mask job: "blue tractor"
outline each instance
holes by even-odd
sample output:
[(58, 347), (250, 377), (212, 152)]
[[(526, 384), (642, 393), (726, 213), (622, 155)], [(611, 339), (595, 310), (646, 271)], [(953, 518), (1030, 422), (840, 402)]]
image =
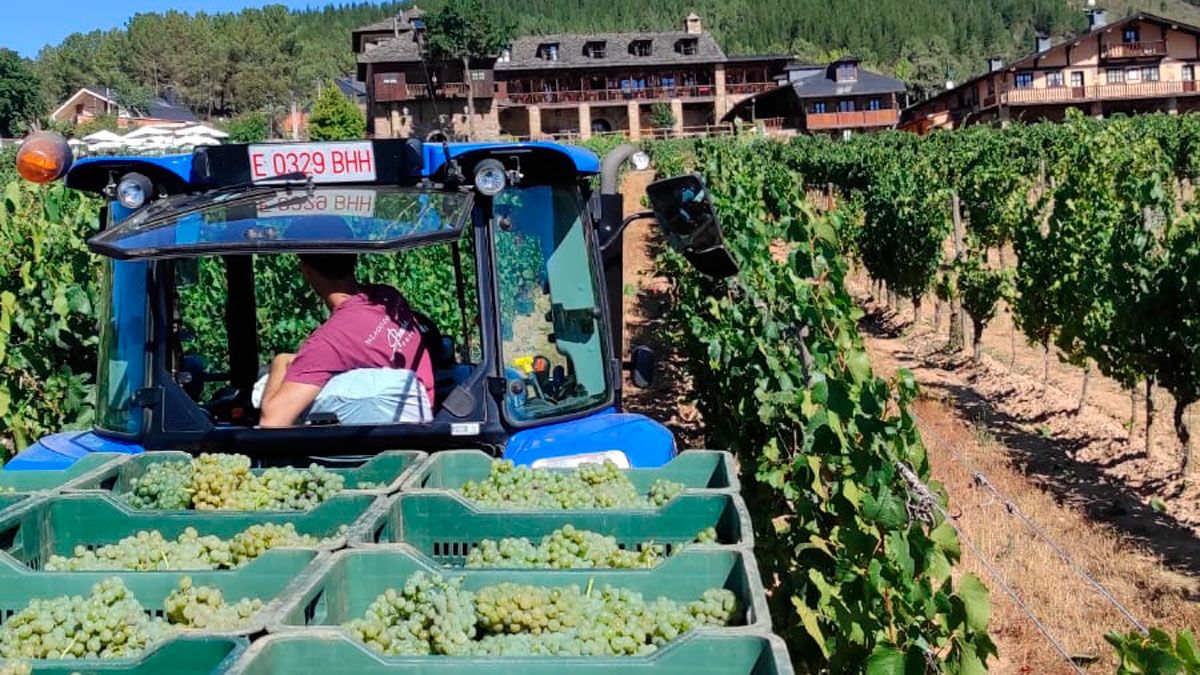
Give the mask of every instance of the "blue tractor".
[[(669, 242), (702, 272), (719, 278), (736, 272), (702, 183), (694, 174), (658, 181), (648, 189), (653, 209), (626, 217), (616, 181), (623, 165), (649, 162), (626, 144), (601, 159), (586, 149), (551, 143), (424, 143), (411, 139), (207, 146), (187, 155), (90, 157), (73, 162), (62, 138), (40, 133), (26, 141), (17, 160), (24, 176), (44, 182), (64, 178), (67, 186), (103, 196), (102, 229), (87, 244), (105, 258), (95, 430), (54, 434), (21, 451), (4, 470), (61, 469), (92, 452), (138, 453), (165, 449), (246, 454), (263, 463), (352, 460), (390, 448), (422, 449), (479, 448), (523, 465), (561, 467), (608, 459), (625, 468), (662, 466), (677, 453), (671, 432), (654, 420), (621, 411), (623, 369), (642, 387), (652, 378), (654, 355), (642, 346), (623, 358), (620, 240), (623, 227), (636, 218), (656, 218)], [(406, 401), (389, 395), (389, 373), (347, 373), (329, 381), (310, 410), (291, 427), (261, 428), (255, 389), (262, 377), (260, 338), (266, 322), (256, 298), (256, 274), (268, 256), (320, 253), (396, 256), (427, 246), (450, 246), (463, 326), (437, 325), (422, 316), (422, 342), (434, 361), (437, 384), (429, 415), (414, 423), (399, 413)], [(204, 258), (222, 277), (221, 290), (226, 354), (194, 354), (186, 304)]]

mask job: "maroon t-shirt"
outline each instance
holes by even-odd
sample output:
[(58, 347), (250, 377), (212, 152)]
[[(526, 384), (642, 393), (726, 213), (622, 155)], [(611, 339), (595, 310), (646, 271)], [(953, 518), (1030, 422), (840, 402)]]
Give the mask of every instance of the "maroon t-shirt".
[(329, 318), (310, 335), (301, 346), (284, 377), (284, 381), (323, 386), (335, 375), (359, 368), (394, 368), (414, 371), (426, 389), (430, 406), (434, 401), (434, 374), (428, 350), (423, 346), (417, 321), (409, 305), (395, 288), (382, 285), (366, 285), (361, 292), (346, 299), (333, 310)]

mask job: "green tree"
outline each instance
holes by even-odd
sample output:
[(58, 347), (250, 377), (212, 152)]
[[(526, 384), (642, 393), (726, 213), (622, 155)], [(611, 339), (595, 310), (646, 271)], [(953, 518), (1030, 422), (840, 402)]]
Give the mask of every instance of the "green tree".
[(478, 0), (451, 0), (429, 18), (427, 24), (427, 38), (431, 53), (434, 58), (445, 60), (457, 60), (461, 62), (466, 85), (468, 116), (467, 120), (468, 138), (472, 138), (475, 110), (474, 96), (470, 74), (470, 63), (472, 59), (480, 59), (495, 55), (510, 42), (513, 34), (512, 25), (499, 19), (496, 13), (484, 7)]
[(265, 140), (269, 133), (269, 124), (266, 115), (261, 112), (250, 112), (234, 117), (226, 126), (226, 130), (230, 135), (229, 142), (238, 143), (246, 143), (259, 142)]
[(44, 105), (40, 89), (40, 83), (29, 64), (14, 51), (0, 48), (0, 137), (13, 137), (23, 134), (31, 123), (44, 113)]
[(360, 139), (365, 135), (366, 123), (363, 114), (355, 104), (344, 96), (332, 82), (328, 82), (322, 90), (313, 106), (309, 121), (309, 138), (314, 141)]
[(675, 122), (674, 115), (669, 103), (659, 102), (653, 104), (650, 109), (650, 120), (652, 125), (656, 128), (668, 128), (673, 126)]
[(117, 118), (112, 115), (100, 115), (78, 125), (71, 131), (71, 137), (80, 138), (101, 130), (116, 131), (119, 127)]

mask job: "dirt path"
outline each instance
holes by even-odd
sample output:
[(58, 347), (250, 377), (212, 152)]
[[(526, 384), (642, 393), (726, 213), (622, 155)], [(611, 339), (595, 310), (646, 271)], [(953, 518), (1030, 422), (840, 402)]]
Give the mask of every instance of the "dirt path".
[[(1194, 533), (1195, 525), (1155, 511), (1137, 488), (1111, 470), (1133, 458), (1111, 448), (1126, 444), (1123, 427), (1103, 409), (1090, 408), (1077, 418), (1069, 395), (1052, 387), (1045, 398), (1050, 414), (1037, 412), (1042, 405), (1040, 382), (994, 363), (986, 353), (982, 366), (943, 352), (944, 336), (927, 324), (910, 325), (905, 319), (860, 295), (867, 312), (862, 330), (876, 370), (888, 376), (903, 367), (913, 372), (924, 392), (915, 408), (937, 480), (945, 484), (958, 526), (1050, 631), (1089, 672), (1112, 672), (1116, 663), (1102, 635), (1108, 630), (1129, 631), (1133, 626), (1019, 517), (1018, 512), (1029, 517), (1088, 574), (1100, 581), (1141, 623), (1176, 628), (1200, 626), (1200, 544)], [(1002, 591), (979, 560), (964, 550), (964, 568), (976, 572), (991, 588), (995, 608), (994, 635), (1002, 655), (992, 673), (1073, 673), (1016, 603)], [(999, 492), (988, 491), (979, 477)]]
[[(680, 448), (696, 448), (704, 446), (699, 414), (687, 395), (691, 388), (680, 355), (673, 349), (662, 315), (671, 286), (670, 280), (654, 275), (654, 255), (662, 243), (652, 222), (644, 220), (630, 224), (623, 236), (625, 343), (625, 355), (635, 345), (645, 345), (653, 349), (658, 359), (656, 376), (650, 388), (643, 390), (632, 387), (627, 374), (623, 387), (624, 404), (627, 409), (645, 414), (667, 425), (674, 433)], [(641, 209), (646, 186), (655, 179), (651, 171), (628, 172), (622, 186), (626, 216)]]

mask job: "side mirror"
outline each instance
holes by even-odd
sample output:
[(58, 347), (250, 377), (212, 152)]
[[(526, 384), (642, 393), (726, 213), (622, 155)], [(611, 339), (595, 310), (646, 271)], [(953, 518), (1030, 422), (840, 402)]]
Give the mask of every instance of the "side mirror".
[(630, 371), (632, 385), (641, 389), (648, 388), (653, 382), (656, 369), (656, 357), (653, 351), (649, 347), (638, 345), (631, 350), (630, 359), (625, 365), (626, 369)]
[(686, 258), (700, 273), (716, 278), (724, 278), (738, 273), (738, 266), (724, 245), (723, 234), (703, 181), (698, 175), (692, 174), (653, 182), (647, 188), (647, 194), (656, 218), (666, 235), (669, 244)]

